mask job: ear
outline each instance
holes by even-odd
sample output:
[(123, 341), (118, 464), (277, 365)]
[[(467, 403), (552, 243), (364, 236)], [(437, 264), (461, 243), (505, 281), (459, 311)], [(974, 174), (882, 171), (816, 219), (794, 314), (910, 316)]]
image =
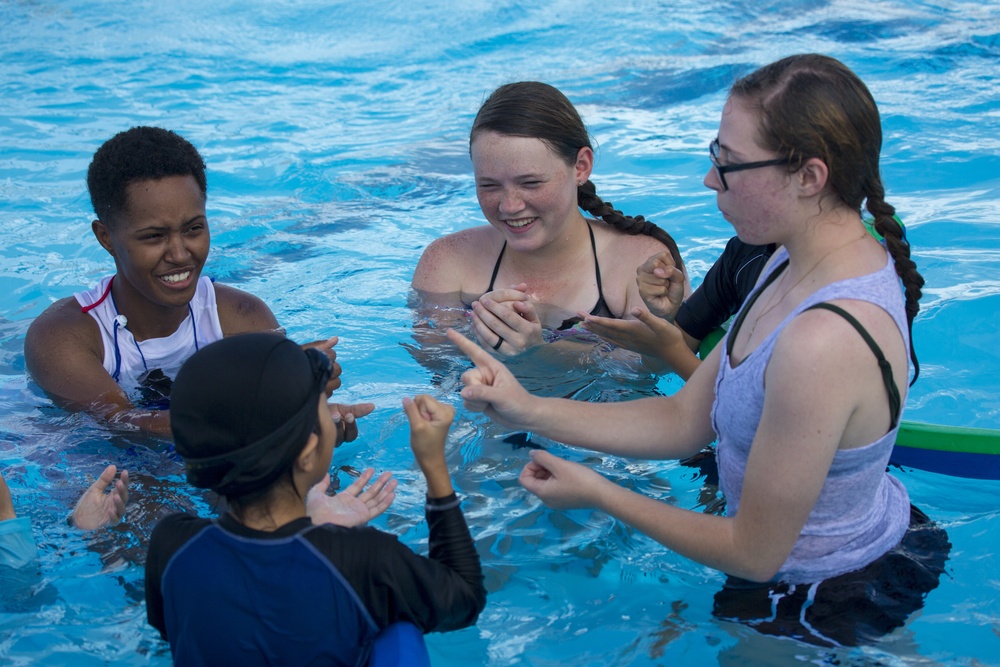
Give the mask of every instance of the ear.
[(106, 225), (99, 220), (92, 220), (92, 230), (100, 245), (113, 257), (117, 257), (112, 239), (112, 232)]
[(316, 432), (311, 432), (304, 447), (296, 458), (295, 463), (296, 468), (301, 471), (307, 473), (313, 472), (315, 468), (319, 463), (319, 459), (318, 455), (319, 449), (319, 436)]
[(829, 171), (827, 165), (823, 161), (818, 158), (809, 158), (796, 173), (798, 187), (803, 196), (810, 197), (817, 195), (823, 191), (827, 184), (829, 176)]
[(584, 146), (578, 150), (576, 162), (574, 166), (576, 182), (579, 184), (584, 183), (590, 178), (592, 172), (594, 161), (594, 155), (591, 148)]

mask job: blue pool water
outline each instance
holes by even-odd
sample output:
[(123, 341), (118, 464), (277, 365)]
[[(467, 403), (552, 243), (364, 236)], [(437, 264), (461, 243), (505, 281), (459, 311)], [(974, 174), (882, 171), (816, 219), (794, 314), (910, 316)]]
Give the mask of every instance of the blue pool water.
[[(179, 131), (201, 150), (209, 166), (209, 210), (214, 240), (208, 273), (265, 298), (292, 337), (305, 341), (337, 333), (346, 376), (341, 401), (373, 400), (380, 409), (362, 422), (363, 437), (337, 451), (333, 465), (392, 469), (401, 481), (399, 499), (376, 523), (418, 549), (426, 548), (419, 476), (408, 451), (400, 397), (430, 390), (458, 405), (456, 376), (433, 379), (407, 352), (412, 316), (407, 306), (409, 279), (423, 246), (438, 236), (480, 222), (467, 155), (468, 127), (484, 95), (502, 82), (531, 78), (556, 84), (576, 103), (600, 148), (594, 179), (600, 193), (628, 213), (645, 215), (674, 233), (696, 283), (732, 234), (701, 181), (727, 86), (737, 76), (785, 54), (819, 50), (844, 60), (866, 80), (880, 105), (886, 133), (882, 164), (889, 197), (902, 216), (927, 285), (914, 335), (923, 370), (908, 399), (907, 420), (1000, 429), (1000, 196), (1000, 8), (995, 2), (857, 1), (850, 0), (554, 2), (380, 2), (141, 2), (0, 1), (0, 461), (20, 512), (31, 518), (40, 553), (39, 571), (1, 591), (0, 663), (30, 665), (167, 665), (170, 653), (145, 622), (141, 569), (144, 542), (159, 513), (179, 508), (210, 511), (203, 501), (187, 493), (176, 462), (145, 438), (111, 433), (90, 419), (55, 408), (25, 377), (22, 347), (26, 327), (50, 302), (97, 282), (113, 265), (91, 236), (84, 172), (99, 143), (133, 124), (157, 124)], [(449, 457), (486, 570), (490, 601), (476, 628), (428, 638), (434, 665), (542, 665), (1000, 664), (999, 482), (967, 480), (915, 470), (897, 471), (917, 505), (946, 527), (954, 546), (946, 575), (905, 627), (871, 648), (825, 650), (764, 636), (711, 618), (711, 604), (722, 575), (667, 552), (654, 542), (600, 513), (547, 511), (515, 483), (527, 451), (505, 443), (503, 430), (461, 410), (449, 446)], [(63, 520), (79, 491), (109, 459), (136, 474), (127, 521), (113, 531), (81, 536)], [(575, 453), (609, 477), (668, 502), (696, 510), (713, 501), (694, 468)], [(589, 372), (534, 379), (548, 387), (585, 385), (588, 396), (616, 400), (649, 390), (654, 381), (596, 353)], [(660, 391), (676, 390), (676, 380), (661, 379)]]

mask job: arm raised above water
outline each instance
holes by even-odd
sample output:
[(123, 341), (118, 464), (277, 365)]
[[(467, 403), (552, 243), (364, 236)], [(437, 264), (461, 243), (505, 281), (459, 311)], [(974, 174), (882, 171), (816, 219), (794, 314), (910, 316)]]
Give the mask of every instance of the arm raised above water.
[(484, 413), (509, 427), (531, 431), (558, 441), (609, 453), (654, 459), (683, 458), (694, 454), (714, 439), (709, 416), (715, 376), (710, 370), (717, 367), (717, 361), (703, 365), (688, 384), (674, 397), (654, 397), (616, 403), (594, 403), (565, 399), (536, 397), (526, 391), (503, 364), (474, 343), (455, 331), (449, 331), (448, 336), (474, 363), (476, 367), (463, 374), (464, 387), (461, 393), (467, 409)]

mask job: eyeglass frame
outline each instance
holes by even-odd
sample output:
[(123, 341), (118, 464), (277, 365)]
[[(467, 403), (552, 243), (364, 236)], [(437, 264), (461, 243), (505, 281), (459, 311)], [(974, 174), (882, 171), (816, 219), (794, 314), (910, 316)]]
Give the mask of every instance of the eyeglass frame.
[(725, 178), (725, 174), (734, 172), (771, 166), (791, 165), (793, 161), (791, 158), (780, 158), (762, 161), (742, 163), (733, 163), (722, 166), (719, 162), (719, 152), (721, 147), (717, 136), (709, 145), (709, 154), (710, 160), (718, 175), (724, 191), (728, 191), (728, 185)]

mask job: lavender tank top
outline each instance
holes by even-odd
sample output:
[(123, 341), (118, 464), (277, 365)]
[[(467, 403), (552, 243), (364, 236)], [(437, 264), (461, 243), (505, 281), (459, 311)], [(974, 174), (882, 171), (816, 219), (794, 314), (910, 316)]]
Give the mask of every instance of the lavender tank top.
[[(898, 425), (882, 437), (866, 446), (837, 451), (819, 496), (789, 556), (776, 575), (776, 580), (797, 583), (815, 582), (858, 569), (870, 563), (896, 545), (907, 531), (910, 515), (908, 494), (902, 483), (887, 473), (886, 469), (898, 429)], [(721, 490), (727, 501), (727, 516), (735, 516), (739, 508), (747, 457), (761, 417), (764, 401), (764, 375), (779, 334), (795, 316), (817, 303), (839, 299), (863, 300), (878, 305), (892, 316), (908, 347), (909, 338), (902, 291), (891, 257), (887, 257), (886, 265), (878, 272), (826, 285), (804, 300), (739, 366), (732, 368), (725, 340), (721, 343), (722, 353), (712, 412), (713, 427), (718, 436), (717, 454)], [(787, 251), (782, 247), (762, 278), (759, 285), (787, 258)]]

